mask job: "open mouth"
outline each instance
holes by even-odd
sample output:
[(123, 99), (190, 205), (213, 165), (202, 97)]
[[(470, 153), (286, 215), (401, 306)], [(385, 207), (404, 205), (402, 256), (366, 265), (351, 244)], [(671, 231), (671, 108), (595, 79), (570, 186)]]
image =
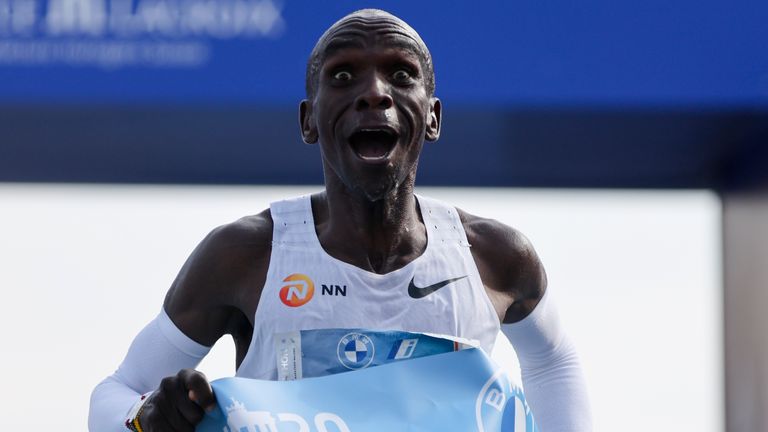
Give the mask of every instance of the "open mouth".
[(362, 129), (355, 132), (350, 136), (349, 141), (357, 156), (366, 161), (373, 162), (386, 160), (394, 147), (397, 141), (398, 136), (393, 130), (385, 128), (368, 128)]

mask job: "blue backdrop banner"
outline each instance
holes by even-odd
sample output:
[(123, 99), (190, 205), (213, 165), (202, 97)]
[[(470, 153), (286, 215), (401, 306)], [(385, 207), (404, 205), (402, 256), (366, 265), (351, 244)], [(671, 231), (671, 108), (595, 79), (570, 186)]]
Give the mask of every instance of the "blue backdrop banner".
[(416, 431), (439, 430), (489, 432), (538, 432), (521, 388), (515, 384), (477, 348), (435, 355), (348, 373), (286, 382), (265, 381), (240, 378), (227, 378), (214, 381), (212, 385), (219, 405), (197, 428), (198, 432), (381, 432), (412, 430)]
[(620, 2), (609, 0), (534, 2), (486, 1), (482, 2), (410, 1), (406, 0), (313, 2), (290, 0), (0, 0), (0, 104), (213, 104), (279, 105), (293, 107), (304, 95), (304, 74), (307, 58), (316, 40), (332, 22), (364, 5), (382, 7), (402, 17), (420, 32), (434, 54), (438, 96), (451, 103), (511, 106), (660, 106), (768, 106), (768, 56), (764, 55), (768, 31), (768, 2), (757, 0), (734, 2), (699, 0)]

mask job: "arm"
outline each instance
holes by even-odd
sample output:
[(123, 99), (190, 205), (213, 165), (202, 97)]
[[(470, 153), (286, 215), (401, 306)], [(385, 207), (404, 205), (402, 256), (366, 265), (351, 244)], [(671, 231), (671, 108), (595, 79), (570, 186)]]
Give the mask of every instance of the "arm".
[(194, 251), (181, 270), (168, 293), (161, 313), (138, 334), (118, 370), (99, 384), (92, 393), (89, 417), (89, 429), (95, 431), (127, 431), (125, 423), (129, 410), (141, 400), (141, 394), (152, 392), (147, 398), (140, 419), (143, 429), (148, 432), (155, 430), (190, 430), (203, 416), (203, 407), (210, 407), (215, 401), (208, 382), (202, 374), (193, 370), (215, 342), (224, 334), (231, 334), (236, 341), (238, 365), (245, 355), (253, 326), (247, 316), (253, 316), (264, 280), (271, 247), (271, 220), (268, 211), (218, 228), (211, 232)]
[[(92, 393), (88, 424), (91, 431), (127, 431), (125, 424), (129, 410), (139, 401), (141, 395), (156, 389), (163, 378), (175, 375), (182, 369), (196, 367), (209, 350), (207, 346), (199, 344), (182, 333), (163, 310), (160, 314), (143, 329), (134, 339), (124, 360), (115, 373), (98, 384)], [(203, 386), (200, 395), (206, 394)]]
[(477, 266), (489, 296), (499, 316), (502, 330), (509, 339), (518, 355), (526, 397), (542, 432), (583, 432), (592, 430), (591, 415), (586, 387), (577, 354), (565, 331), (547, 288), (546, 273), (532, 245), (521, 233), (496, 221), (461, 213), (462, 218)]
[(527, 317), (516, 323), (502, 324), (502, 331), (508, 338), (515, 349), (520, 363), (525, 394), (536, 420), (543, 432), (579, 432), (592, 430), (591, 414), (585, 380), (575, 347), (568, 338), (560, 320), (551, 293), (547, 291), (536, 307)]

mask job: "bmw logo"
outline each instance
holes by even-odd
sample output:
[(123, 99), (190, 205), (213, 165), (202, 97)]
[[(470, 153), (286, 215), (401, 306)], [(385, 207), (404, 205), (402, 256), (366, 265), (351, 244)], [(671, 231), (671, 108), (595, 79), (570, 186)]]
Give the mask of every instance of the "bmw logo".
[(375, 351), (374, 345), (371, 339), (366, 335), (359, 333), (349, 333), (342, 337), (339, 342), (337, 349), (337, 355), (340, 362), (343, 366), (351, 370), (362, 369), (370, 365), (373, 360)]
[(513, 432), (541, 432), (533, 419), (533, 415), (523, 393), (522, 388), (510, 382), (508, 375), (501, 370), (497, 370), (495, 374), (489, 378), (481, 390), (476, 400), (475, 414), (479, 432), (503, 430)]

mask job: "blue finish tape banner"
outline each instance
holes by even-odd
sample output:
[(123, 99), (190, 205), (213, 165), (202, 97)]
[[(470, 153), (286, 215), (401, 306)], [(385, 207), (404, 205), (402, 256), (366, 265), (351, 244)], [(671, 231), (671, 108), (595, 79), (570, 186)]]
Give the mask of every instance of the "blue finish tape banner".
[(196, 430), (200, 432), (356, 432), (426, 431), (539, 432), (522, 391), (477, 348), (425, 357), (342, 374), (286, 382), (266, 381), (241, 378), (227, 378), (214, 381), (212, 385), (218, 401), (218, 407), (203, 420)]

